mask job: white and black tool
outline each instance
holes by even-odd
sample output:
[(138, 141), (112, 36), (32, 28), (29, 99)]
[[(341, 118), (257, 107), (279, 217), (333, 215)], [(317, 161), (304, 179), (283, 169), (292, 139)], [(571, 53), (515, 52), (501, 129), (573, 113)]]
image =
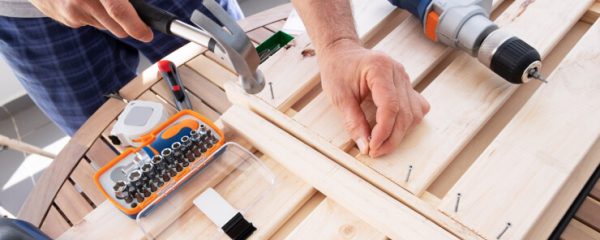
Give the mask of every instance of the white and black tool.
[(247, 221), (239, 211), (234, 208), (217, 192), (212, 188), (208, 188), (199, 196), (193, 202), (212, 222), (223, 230), (231, 239), (238, 240), (247, 239), (256, 229), (251, 223)]
[(111, 131), (109, 138), (114, 145), (139, 147), (142, 143), (140, 140), (142, 136), (147, 135), (160, 124), (164, 122), (168, 119), (168, 115), (162, 104), (154, 102), (136, 100), (128, 103), (123, 112), (119, 116), (115, 125)]

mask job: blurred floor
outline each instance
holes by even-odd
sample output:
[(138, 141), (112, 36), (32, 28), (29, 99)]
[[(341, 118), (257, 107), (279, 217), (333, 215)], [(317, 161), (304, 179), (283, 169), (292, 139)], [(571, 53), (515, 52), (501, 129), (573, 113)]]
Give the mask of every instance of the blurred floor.
[[(37, 146), (57, 155), (70, 139), (40, 111), (26, 95), (15, 99), (11, 99), (5, 104), (0, 100), (0, 114), (0, 134), (15, 139), (20, 139), (24, 142)], [(44, 169), (51, 163), (50, 159), (34, 155), (28, 155), (9, 149), (0, 149), (0, 209), (4, 209), (13, 215), (17, 215), (20, 208)], [(289, 0), (239, 0), (242, 10), (247, 17), (272, 7), (289, 2)], [(16, 89), (14, 77), (4, 62), (0, 62), (0, 88)], [(143, 69), (151, 64), (143, 60), (139, 68)]]

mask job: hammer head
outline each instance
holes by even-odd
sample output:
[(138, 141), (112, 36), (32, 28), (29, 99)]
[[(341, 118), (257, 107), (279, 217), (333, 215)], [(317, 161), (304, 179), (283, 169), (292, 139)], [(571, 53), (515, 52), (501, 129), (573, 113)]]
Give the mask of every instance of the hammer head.
[(219, 48), (224, 51), (230, 60), (236, 71), (239, 75), (242, 85), (245, 91), (250, 94), (255, 94), (261, 92), (265, 85), (264, 76), (258, 69), (260, 62), (259, 56), (251, 41), (244, 31), (214, 0), (204, 0), (203, 3), (208, 10), (221, 23), (219, 24), (199, 11), (195, 10), (191, 17), (191, 22), (203, 29), (211, 35), (218, 45), (215, 49)]

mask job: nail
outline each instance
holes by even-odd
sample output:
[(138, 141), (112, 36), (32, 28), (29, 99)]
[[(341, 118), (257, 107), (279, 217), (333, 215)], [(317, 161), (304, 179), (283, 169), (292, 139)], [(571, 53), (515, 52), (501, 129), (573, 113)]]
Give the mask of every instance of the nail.
[(357, 147), (359, 148), (360, 153), (365, 155), (368, 154), (369, 150), (369, 146), (367, 142), (364, 138), (361, 137), (356, 140)]

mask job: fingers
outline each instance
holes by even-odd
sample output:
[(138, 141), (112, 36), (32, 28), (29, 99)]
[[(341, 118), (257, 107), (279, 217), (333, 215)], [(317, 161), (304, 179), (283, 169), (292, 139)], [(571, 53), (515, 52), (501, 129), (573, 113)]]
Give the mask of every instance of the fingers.
[(346, 130), (350, 133), (351, 137), (355, 142), (361, 153), (362, 154), (368, 154), (369, 150), (370, 126), (363, 111), (362, 111), (359, 101), (350, 95), (352, 94), (344, 94), (342, 95), (336, 95), (333, 100), (334, 103), (342, 113), (344, 118), (344, 122)]
[(93, 17), (96, 22), (103, 27), (96, 27), (102, 30), (107, 30), (111, 32), (111, 33), (119, 38), (124, 38), (128, 36), (127, 32), (114, 20), (110, 17), (101, 4), (97, 1), (93, 1), (89, 8), (92, 13), (93, 11)]
[(148, 26), (144, 24), (131, 4), (126, 0), (100, 0), (101, 3), (108, 14), (115, 22), (119, 24), (122, 29), (129, 35), (134, 38), (144, 42), (148, 42), (152, 40), (153, 36), (152, 32)]

